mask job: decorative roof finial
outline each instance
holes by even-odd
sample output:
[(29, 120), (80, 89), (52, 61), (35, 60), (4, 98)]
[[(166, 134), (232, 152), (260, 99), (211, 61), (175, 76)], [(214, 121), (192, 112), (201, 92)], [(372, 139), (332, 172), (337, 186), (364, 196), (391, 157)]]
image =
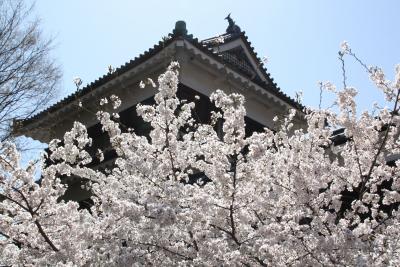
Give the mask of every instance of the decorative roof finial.
[(186, 24), (185, 21), (177, 21), (175, 25), (175, 29), (173, 31), (174, 33), (179, 35), (186, 36), (187, 34)]
[(228, 20), (229, 25), (228, 26), (226, 30), (227, 33), (232, 34), (240, 34), (241, 32), (241, 30), (239, 26), (235, 24), (234, 20), (230, 17), (231, 13), (229, 13), (227, 17), (224, 19)]

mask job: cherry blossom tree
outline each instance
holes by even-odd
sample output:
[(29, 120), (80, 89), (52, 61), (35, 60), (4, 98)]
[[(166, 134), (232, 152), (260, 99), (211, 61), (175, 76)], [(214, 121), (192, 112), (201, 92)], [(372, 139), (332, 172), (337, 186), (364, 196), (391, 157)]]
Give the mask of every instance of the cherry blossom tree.
[[(245, 137), (245, 99), (238, 93), (227, 94), (218, 90), (209, 97), (217, 108), (210, 125), (198, 123), (191, 115), (196, 103), (188, 103), (176, 97), (178, 82), (178, 63), (172, 63), (164, 74), (160, 76), (154, 105), (137, 105), (137, 112), (152, 128), (149, 137), (136, 135), (135, 129), (123, 130), (115, 119), (117, 115), (99, 110), (97, 116), (117, 155), (113, 169), (104, 172), (86, 167), (93, 159), (86, 150), (92, 143), (83, 124), (75, 122), (73, 129), (65, 134), (63, 140), (53, 140), (49, 145), (49, 153), (46, 160), (53, 163), (42, 169), (42, 177), (38, 183), (32, 179), (36, 164), (23, 169), (19, 164), (19, 156), (13, 144), (2, 143), (0, 161), (0, 198), (1, 264), (20, 266), (25, 265), (86, 266), (92, 265), (129, 266), (133, 265), (180, 266), (394, 266), (400, 265), (400, 214), (398, 209), (400, 201), (400, 161), (392, 160), (393, 156), (400, 153), (399, 125), (400, 66), (397, 66), (394, 82), (387, 80), (380, 68), (365, 68), (392, 107), (379, 109), (376, 116), (366, 111), (358, 115), (355, 99), (356, 89), (345, 85), (339, 90), (328, 82), (321, 85), (337, 95), (338, 112), (320, 109), (303, 111), (307, 129), (295, 129), (292, 120), (297, 111), (292, 110), (275, 131), (268, 130)], [(67, 187), (61, 180), (67, 176), (76, 176), (86, 181), (85, 188), (91, 192), (94, 205), (89, 209), (79, 209), (77, 203), (60, 200)], [(358, 59), (345, 42), (339, 55), (342, 61), (347, 56)], [(334, 130), (343, 129), (344, 143), (337, 145), (332, 135)], [(115, 96), (101, 100), (117, 108), (121, 101)], [(222, 135), (215, 130), (218, 121), (222, 121)]]

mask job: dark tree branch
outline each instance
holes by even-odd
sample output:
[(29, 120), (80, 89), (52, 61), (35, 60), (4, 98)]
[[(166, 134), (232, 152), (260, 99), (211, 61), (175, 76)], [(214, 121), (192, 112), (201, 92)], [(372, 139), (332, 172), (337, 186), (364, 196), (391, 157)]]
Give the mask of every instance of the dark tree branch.
[(41, 33), (39, 21), (37, 19), (30, 23), (32, 7), (26, 7), (23, 0), (5, 0), (0, 2), (0, 49), (0, 140), (4, 141), (8, 139), (12, 136), (12, 126), (15, 135), (18, 131), (18, 125), (11, 126), (14, 120), (22, 120), (28, 118), (41, 109), (44, 105), (54, 98), (57, 90), (57, 85), (61, 77), (59, 67), (51, 60), (50, 55), (52, 41), (44, 39)]

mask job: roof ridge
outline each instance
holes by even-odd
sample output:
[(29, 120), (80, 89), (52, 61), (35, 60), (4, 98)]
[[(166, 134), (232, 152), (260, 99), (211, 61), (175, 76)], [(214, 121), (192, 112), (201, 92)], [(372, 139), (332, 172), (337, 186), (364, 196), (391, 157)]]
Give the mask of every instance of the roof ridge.
[[(130, 70), (135, 66), (142, 63), (150, 57), (156, 54), (168, 45), (179, 38), (182, 38), (194, 44), (198, 49), (208, 53), (221, 63), (225, 64), (221, 55), (216, 52), (209, 46), (204, 44), (204, 40), (198, 41), (198, 38), (193, 38), (193, 34), (187, 34), (186, 25), (183, 21), (178, 21), (175, 26), (175, 29), (164, 38), (154, 45), (139, 55), (116, 68), (115, 71), (105, 74), (72, 93), (71, 93), (46, 109), (28, 118), (16, 121), (20, 128), (24, 126), (60, 108), (64, 104), (71, 102), (97, 88), (105, 84), (114, 78)], [(280, 89), (270, 76), (260, 59), (255, 52), (244, 31), (237, 34), (226, 34), (232, 40), (235, 38), (242, 38), (247, 46), (248, 44), (248, 49), (259, 64), (261, 71), (270, 83), (268, 83), (252, 80), (259, 86), (296, 107), (302, 110), (305, 107), (281, 91)], [(241, 73), (243, 72), (238, 69), (233, 69)], [(205, 39), (210, 41), (213, 37)]]

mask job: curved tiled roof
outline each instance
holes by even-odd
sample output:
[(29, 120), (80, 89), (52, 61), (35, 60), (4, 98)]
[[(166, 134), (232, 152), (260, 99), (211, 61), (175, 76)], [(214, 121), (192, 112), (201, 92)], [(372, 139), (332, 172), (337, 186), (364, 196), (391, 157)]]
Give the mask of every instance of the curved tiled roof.
[(106, 74), (87, 85), (81, 89), (79, 89), (51, 106), (45, 110), (27, 119), (19, 121), (17, 122), (22, 123), (22, 126), (28, 125), (34, 121), (39, 120), (46, 115), (55, 111), (59, 109), (65, 105), (81, 97), (103, 85), (110, 81), (116, 77), (130, 70), (136, 66), (144, 62), (152, 56), (156, 54), (162, 50), (166, 46), (173, 42), (173, 38), (163, 41), (161, 41), (148, 50), (121, 66), (116, 68), (114, 72)]
[[(200, 41), (192, 35), (187, 33), (186, 29), (178, 29), (177, 27), (167, 36), (170, 38), (165, 38), (157, 44), (143, 53), (121, 66), (115, 69), (115, 71), (102, 76), (89, 84), (66, 97), (50, 107), (27, 119), (18, 121), (15, 123), (14, 132), (16, 127), (21, 128), (41, 119), (55, 111), (59, 110), (64, 106), (95, 90), (113, 79), (127, 72), (147, 60), (161, 51), (167, 46), (177, 40), (183, 39), (188, 41), (197, 48), (221, 63), (227, 65), (234, 70), (241, 74), (244, 74), (242, 70), (236, 66), (224, 60), (221, 55), (215, 52), (211, 47), (210, 42), (217, 37), (207, 39)], [(257, 79), (251, 81), (255, 83), (270, 93), (281, 99), (285, 102), (301, 110), (304, 109), (302, 105), (282, 92), (270, 76), (266, 69), (263, 66), (263, 64), (252, 46), (244, 32), (239, 33), (241, 34), (229, 34), (221, 35), (225, 41), (230, 41), (234, 39), (241, 38), (255, 61), (260, 63), (260, 69), (267, 82)]]

